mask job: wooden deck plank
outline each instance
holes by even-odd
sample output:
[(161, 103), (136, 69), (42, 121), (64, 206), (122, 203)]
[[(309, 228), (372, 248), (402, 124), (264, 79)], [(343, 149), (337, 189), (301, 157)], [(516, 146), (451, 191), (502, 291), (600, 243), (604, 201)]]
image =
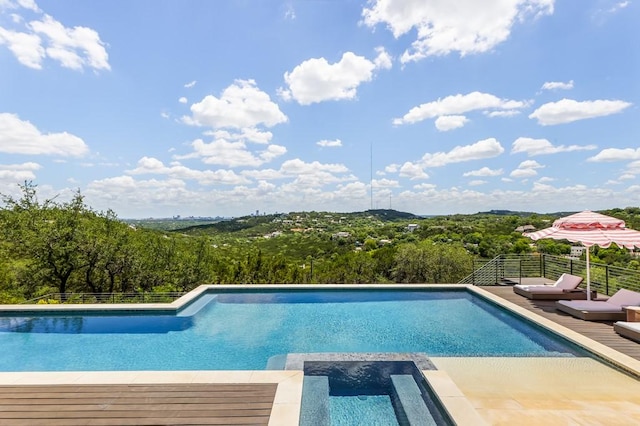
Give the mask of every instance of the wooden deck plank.
[(511, 286), (483, 286), (481, 288), (508, 301), (535, 313), (594, 340), (635, 359), (640, 360), (640, 344), (617, 334), (613, 329), (613, 322), (609, 321), (585, 321), (555, 309), (555, 301), (543, 300), (532, 300), (514, 293)]
[(148, 385), (48, 385), (0, 386), (0, 425), (101, 425), (184, 424), (267, 425), (269, 420), (277, 386), (273, 383), (261, 384), (170, 384)]

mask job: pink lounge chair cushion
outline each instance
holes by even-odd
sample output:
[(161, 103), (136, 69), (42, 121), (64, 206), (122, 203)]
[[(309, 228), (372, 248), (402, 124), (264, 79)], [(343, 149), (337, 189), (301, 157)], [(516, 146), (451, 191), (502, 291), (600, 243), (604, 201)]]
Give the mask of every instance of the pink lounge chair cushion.
[(616, 326), (617, 325), (635, 332), (640, 332), (640, 322), (625, 322), (620, 321), (616, 322)]
[(541, 287), (533, 286), (528, 286), (530, 287), (525, 287), (525, 290), (532, 293), (553, 294), (560, 294), (564, 293), (564, 289), (560, 288), (556, 288), (555, 286), (539, 286)]
[(572, 300), (570, 301), (562, 300), (555, 303), (559, 304), (564, 305), (569, 307), (580, 311), (597, 312), (608, 312), (617, 313), (622, 311), (622, 307), (618, 305), (609, 303), (608, 301), (602, 301)]
[(552, 292), (550, 293), (562, 292), (562, 290), (571, 290), (577, 288), (582, 281), (582, 277), (580, 277), (569, 274), (563, 273), (554, 284), (550, 285), (515, 285), (513, 286), (526, 291), (537, 292)]
[(620, 289), (613, 295), (607, 300), (607, 303), (613, 304), (621, 307), (626, 306), (640, 306), (640, 292), (636, 292), (629, 290), (624, 289)]
[(581, 283), (584, 278), (566, 273), (561, 275), (554, 285), (554, 287), (569, 290), (577, 288), (580, 283)]
[(559, 301), (558, 303), (581, 311), (604, 312), (621, 312), (625, 306), (640, 306), (640, 292), (636, 292), (624, 289), (620, 289), (606, 301), (587, 301), (583, 300), (565, 301)]

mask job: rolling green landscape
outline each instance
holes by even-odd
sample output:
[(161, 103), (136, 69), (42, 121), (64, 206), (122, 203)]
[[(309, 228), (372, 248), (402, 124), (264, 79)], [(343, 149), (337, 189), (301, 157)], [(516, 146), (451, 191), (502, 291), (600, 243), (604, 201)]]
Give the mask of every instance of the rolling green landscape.
[[(120, 219), (111, 211), (96, 211), (86, 204), (81, 193), (77, 192), (70, 201), (39, 200), (36, 185), (28, 182), (21, 186), (22, 194), (19, 198), (3, 196), (0, 208), (0, 303), (19, 303), (53, 293), (75, 293), (184, 292), (202, 284), (327, 283), (455, 283), (472, 272), (474, 258), (491, 258), (499, 254), (539, 252), (558, 255), (569, 254), (571, 245), (551, 240), (540, 240), (535, 244), (522, 234), (520, 227), (527, 226), (540, 229), (550, 226), (555, 219), (570, 212), (547, 214), (504, 211), (491, 211), (474, 214), (424, 217), (392, 210), (372, 210), (348, 213), (322, 212), (297, 212), (226, 219), (222, 218), (131, 220)], [(594, 247), (591, 261), (638, 269), (640, 263), (626, 250), (613, 247), (606, 249)], [(625, 220), (629, 228), (640, 229), (640, 207), (626, 207), (602, 212)]]

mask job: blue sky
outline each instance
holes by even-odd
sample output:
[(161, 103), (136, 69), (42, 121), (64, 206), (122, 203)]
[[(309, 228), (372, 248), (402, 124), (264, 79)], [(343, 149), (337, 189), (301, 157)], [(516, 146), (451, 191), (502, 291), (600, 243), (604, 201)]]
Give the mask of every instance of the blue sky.
[(548, 212), (640, 206), (640, 7), (637, 1), (472, 0), (272, 1), (192, 1), (134, 0), (113, 2), (0, 0), (0, 193), (17, 195), (18, 184), (28, 179), (38, 185), (40, 197), (67, 197), (78, 188), (95, 210), (113, 209), (121, 218), (184, 216), (240, 216), (256, 212), (323, 211), (360, 211), (372, 208), (390, 208), (424, 215), (463, 213), (502, 209)]

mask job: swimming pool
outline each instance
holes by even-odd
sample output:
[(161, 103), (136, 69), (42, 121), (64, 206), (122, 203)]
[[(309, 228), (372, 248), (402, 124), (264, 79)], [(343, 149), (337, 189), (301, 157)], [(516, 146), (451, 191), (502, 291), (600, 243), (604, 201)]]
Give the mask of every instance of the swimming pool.
[(319, 290), (217, 290), (213, 288), (176, 313), (111, 315), (105, 313), (5, 316), (0, 317), (0, 347), (4, 348), (0, 362), (0, 371), (191, 370), (259, 370), (278, 367), (278, 360), (290, 353), (329, 352), (422, 352), (432, 356), (572, 357), (587, 355), (574, 345), (465, 290)]

